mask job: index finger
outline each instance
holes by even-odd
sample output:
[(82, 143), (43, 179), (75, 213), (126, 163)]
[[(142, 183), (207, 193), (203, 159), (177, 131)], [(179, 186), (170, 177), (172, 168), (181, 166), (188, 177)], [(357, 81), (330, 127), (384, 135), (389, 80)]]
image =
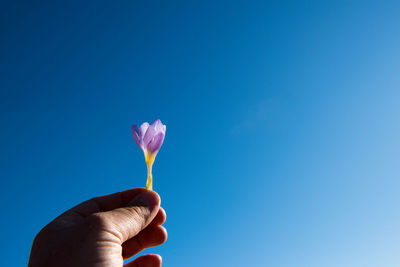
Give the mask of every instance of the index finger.
[(148, 190), (144, 188), (134, 188), (122, 191), (107, 195), (96, 197), (88, 200), (72, 208), (65, 213), (72, 212), (77, 213), (82, 216), (86, 217), (94, 213), (108, 211), (119, 208), (127, 206), (129, 202), (133, 199), (139, 194)]

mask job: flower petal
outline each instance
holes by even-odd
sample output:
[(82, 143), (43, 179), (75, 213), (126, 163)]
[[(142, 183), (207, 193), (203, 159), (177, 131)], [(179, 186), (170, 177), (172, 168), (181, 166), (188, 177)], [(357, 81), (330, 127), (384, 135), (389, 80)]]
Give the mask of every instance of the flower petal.
[(142, 138), (140, 136), (140, 129), (137, 125), (133, 124), (132, 127), (132, 131), (133, 137), (137, 145), (141, 148), (142, 148)]
[(161, 132), (160, 132), (149, 142), (147, 146), (147, 150), (150, 154), (154, 154), (158, 152), (162, 145), (165, 137), (165, 134)]
[(148, 149), (147, 148), (147, 146), (152, 139), (153, 139), (156, 134), (156, 132), (153, 126), (151, 125), (149, 126), (148, 126), (147, 130), (144, 135), (143, 140), (143, 144), (144, 148)]
[(141, 125), (140, 129), (140, 133), (139, 135), (142, 140), (143, 140), (145, 133), (146, 133), (149, 126), (149, 123), (145, 122)]
[(156, 119), (152, 124), (152, 125), (154, 128), (156, 132), (160, 132), (162, 128), (163, 124), (162, 123), (159, 119)]

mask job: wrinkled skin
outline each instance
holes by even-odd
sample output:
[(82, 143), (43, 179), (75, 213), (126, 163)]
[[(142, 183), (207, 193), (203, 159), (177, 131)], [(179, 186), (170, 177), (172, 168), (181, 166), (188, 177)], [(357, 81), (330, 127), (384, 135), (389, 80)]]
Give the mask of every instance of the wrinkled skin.
[(167, 232), (162, 225), (165, 221), (166, 217), (165, 211), (160, 207), (160, 199), (157, 193), (141, 188), (137, 188), (105, 196), (97, 197), (82, 203), (62, 214), (42, 229), (35, 238), (32, 247), (28, 267), (35, 267), (68, 267), (95, 267), (161, 267), (161, 256), (154, 254), (144, 255), (124, 265), (124, 260), (129, 258), (146, 248), (164, 243), (167, 238)]

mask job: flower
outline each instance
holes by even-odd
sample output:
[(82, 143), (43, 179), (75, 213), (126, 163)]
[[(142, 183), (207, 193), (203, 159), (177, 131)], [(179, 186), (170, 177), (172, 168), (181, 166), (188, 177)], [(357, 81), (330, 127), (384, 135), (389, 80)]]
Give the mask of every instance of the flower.
[(139, 127), (136, 124), (132, 125), (132, 129), (133, 137), (137, 145), (143, 150), (148, 171), (148, 178), (146, 186), (147, 189), (152, 190), (152, 166), (154, 162), (156, 156), (163, 143), (165, 137), (166, 127), (159, 119), (156, 119), (151, 126), (149, 123), (145, 122)]

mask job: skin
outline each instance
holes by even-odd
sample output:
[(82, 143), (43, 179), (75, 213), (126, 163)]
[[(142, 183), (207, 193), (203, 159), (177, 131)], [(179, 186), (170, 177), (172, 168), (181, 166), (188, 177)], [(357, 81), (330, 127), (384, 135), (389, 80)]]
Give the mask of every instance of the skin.
[(28, 267), (50, 267), (54, 266), (61, 267), (79, 266), (92, 267), (160, 267), (162, 262), (161, 256), (154, 254), (144, 255), (124, 265), (123, 261), (135, 255), (146, 248), (159, 245), (165, 242), (167, 238), (167, 232), (162, 225), (166, 219), (165, 211), (160, 206), (160, 198), (157, 193), (141, 188), (138, 188), (94, 198), (82, 203), (63, 213), (41, 230), (33, 241)]

